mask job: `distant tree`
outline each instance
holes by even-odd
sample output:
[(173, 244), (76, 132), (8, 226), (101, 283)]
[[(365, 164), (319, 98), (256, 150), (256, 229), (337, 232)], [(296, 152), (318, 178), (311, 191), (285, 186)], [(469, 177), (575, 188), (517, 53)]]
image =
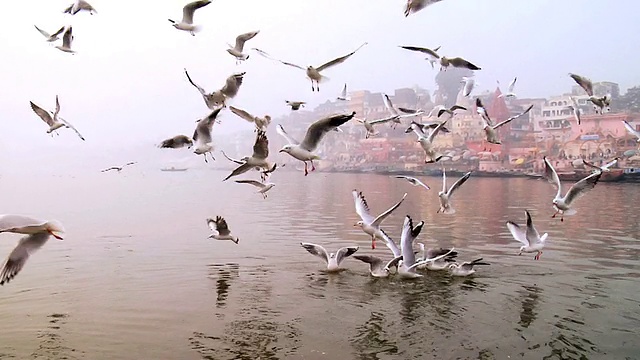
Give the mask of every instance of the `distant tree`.
[(463, 77), (472, 77), (474, 72), (468, 69), (450, 67), (445, 71), (440, 71), (436, 76), (435, 80), (438, 87), (436, 99), (444, 103), (445, 106), (449, 107), (454, 105), (456, 101), (458, 93), (462, 86), (461, 81)]
[(624, 95), (621, 95), (616, 101), (612, 102), (612, 107), (617, 110), (636, 112), (640, 112), (640, 86), (634, 86), (636, 87), (629, 88)]

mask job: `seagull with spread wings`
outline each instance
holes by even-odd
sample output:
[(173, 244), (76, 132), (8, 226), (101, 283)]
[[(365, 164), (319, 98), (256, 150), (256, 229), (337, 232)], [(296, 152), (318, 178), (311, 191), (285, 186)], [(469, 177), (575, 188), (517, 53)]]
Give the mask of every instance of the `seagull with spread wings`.
[(444, 166), (442, 170), (443, 178), (443, 185), (442, 189), (438, 194), (439, 201), (440, 203), (440, 207), (437, 213), (449, 214), (453, 214), (457, 211), (450, 205), (451, 197), (457, 189), (469, 179), (471, 172), (468, 172), (459, 179), (447, 190), (446, 173)]
[(210, 238), (218, 240), (226, 240), (234, 242), (236, 244), (238, 244), (239, 240), (238, 238), (232, 235), (227, 223), (225, 219), (220, 216), (216, 216), (215, 220), (211, 218), (205, 219), (212, 233), (209, 237)]
[(583, 159), (583, 164), (587, 167), (594, 169), (597, 172), (611, 172), (610, 168), (614, 166), (620, 159), (619, 157), (615, 157), (613, 160), (601, 166), (596, 165)]
[(435, 68), (435, 63), (440, 61), (440, 57), (437, 53), (437, 52), (440, 48), (440, 46), (437, 47), (433, 49), (426, 48), (422, 47), (410, 46), (400, 46), (401, 48), (412, 51), (417, 52), (419, 52), (427, 55), (426, 60), (431, 64), (432, 68)]
[(301, 107), (305, 107), (306, 102), (302, 101), (293, 101), (285, 100), (286, 105), (290, 106), (292, 111), (296, 111), (300, 109)]
[(231, 75), (226, 79), (225, 84), (220, 90), (208, 93), (201, 87), (193, 82), (186, 69), (184, 70), (188, 80), (200, 93), (204, 100), (206, 105), (210, 110), (214, 110), (219, 106), (226, 107), (226, 103), (227, 99), (235, 97), (238, 93), (239, 89), (243, 82), (243, 78), (246, 72), (239, 73)]
[(337, 58), (330, 61), (318, 67), (310, 66), (306, 67), (306, 68), (292, 63), (273, 58), (264, 51), (259, 51), (258, 53), (269, 59), (281, 62), (282, 64), (297, 68), (306, 71), (307, 77), (311, 80), (312, 86), (312, 91), (319, 91), (319, 83), (324, 80), (329, 79), (321, 74), (322, 71), (327, 69), (331, 67), (342, 63), (357, 52), (361, 48), (367, 44), (366, 42), (361, 45), (355, 50), (348, 54)]
[(514, 93), (514, 89), (517, 79), (517, 77), (514, 77), (514, 78), (508, 87), (508, 91), (499, 95), (498, 98), (509, 98), (518, 96)]
[(414, 186), (421, 186), (427, 190), (431, 189), (430, 188), (430, 187), (418, 179), (414, 177), (403, 175), (397, 175), (393, 178), (404, 179), (406, 180)]
[(250, 54), (243, 53), (245, 42), (254, 38), (260, 31), (252, 31), (237, 36), (235, 41), (235, 45), (228, 44), (230, 48), (226, 51), (236, 58), (236, 65), (248, 59)]
[(246, 111), (229, 105), (229, 109), (236, 115), (245, 120), (254, 124), (256, 128), (255, 132), (256, 131), (266, 131), (267, 127), (271, 121), (271, 116), (267, 115), (263, 117), (254, 116)]
[(573, 73), (569, 73), (569, 75), (579, 86), (583, 88), (589, 97), (589, 101), (593, 102), (594, 108), (596, 113), (603, 114), (604, 109), (610, 110), (609, 107), (611, 103), (611, 95), (607, 94), (602, 97), (595, 96), (593, 89), (593, 84), (591, 80), (587, 78)]
[(65, 26), (62, 26), (59, 30), (52, 34), (50, 34), (34, 25), (37, 30), (47, 39), (47, 42), (53, 42), (59, 39), (59, 35), (63, 33), (65, 29)]
[(101, 170), (101, 172), (105, 172), (113, 170), (117, 170), (118, 174), (119, 173), (123, 170), (124, 167), (136, 164), (136, 162), (130, 162), (120, 166), (114, 166)]
[(181, 21), (177, 21), (170, 19), (167, 20), (172, 23), (173, 27), (179, 30), (188, 31), (194, 37), (196, 32), (200, 31), (201, 27), (193, 24), (193, 20), (195, 11), (211, 3), (211, 0), (198, 0), (189, 3), (183, 7), (183, 16)]
[(444, 113), (448, 113), (449, 115), (449, 119), (450, 119), (455, 115), (455, 111), (457, 110), (461, 110), (465, 111), (468, 109), (464, 107), (459, 105), (453, 105), (448, 109), (446, 108), (442, 108), (438, 111), (437, 116), (438, 118), (442, 116)]
[(253, 154), (250, 156), (242, 158), (243, 163), (229, 174), (223, 181), (225, 181), (234, 176), (242, 174), (254, 168), (268, 170), (273, 168), (275, 165), (268, 161), (269, 151), (269, 142), (265, 132), (263, 131), (259, 131), (256, 138), (253, 148)]
[(75, 127), (61, 117), (59, 115), (60, 109), (60, 105), (59, 100), (56, 94), (56, 106), (55, 110), (52, 114), (30, 101), (31, 108), (49, 127), (47, 133), (51, 134), (58, 129), (63, 127), (72, 129), (84, 142), (85, 139), (78, 131)]
[(395, 107), (391, 99), (388, 95), (383, 93), (382, 96), (385, 107), (392, 118), (393, 124), (393, 128), (399, 124), (401, 124), (401, 118), (405, 118), (418, 116), (424, 114), (424, 111), (420, 110), (412, 111), (412, 109), (405, 109), (401, 110)]
[(193, 145), (193, 140), (185, 135), (178, 135), (171, 138), (167, 139), (163, 141), (157, 146), (160, 148), (171, 148), (176, 149), (184, 147), (191, 148)]
[(498, 128), (506, 124), (507, 124), (516, 119), (527, 114), (533, 107), (533, 105), (531, 105), (522, 112), (503, 121), (494, 125), (490, 125), (483, 117), (483, 129), (485, 132), (486, 137), (486, 141), (493, 144), (501, 144), (497, 131)]
[(541, 236), (536, 229), (533, 224), (531, 216), (529, 212), (525, 209), (526, 223), (526, 228), (523, 229), (521, 226), (516, 223), (511, 221), (507, 221), (506, 226), (511, 233), (515, 240), (519, 241), (522, 245), (518, 254), (536, 252), (534, 259), (539, 260), (547, 238), (549, 234), (545, 233)]
[(264, 199), (268, 198), (267, 192), (275, 186), (275, 183), (267, 182), (261, 182), (254, 180), (235, 180), (236, 183), (253, 185), (254, 186), (258, 188), (258, 193), (262, 194)]
[(391, 121), (395, 121), (399, 116), (392, 116), (384, 118), (369, 121), (366, 119), (354, 118), (357, 122), (362, 123), (366, 130), (365, 139), (367, 139), (372, 136), (376, 136), (380, 133), (375, 130), (374, 124), (375, 125), (383, 124)]
[(434, 141), (436, 136), (444, 126), (448, 120), (446, 120), (436, 126), (428, 135), (424, 132), (423, 128), (420, 124), (413, 122), (411, 123), (410, 127), (417, 136), (418, 138), (417, 140), (420, 144), (425, 153), (425, 163), (434, 163), (440, 160), (443, 155), (437, 151), (434, 147)]
[(375, 242), (376, 238), (385, 241), (385, 236), (382, 232), (380, 225), (392, 212), (400, 206), (408, 194), (406, 192), (400, 201), (386, 211), (374, 218), (371, 214), (368, 204), (362, 192), (360, 192), (354, 189), (352, 193), (354, 199), (356, 212), (362, 220), (354, 224), (354, 226), (359, 227), (367, 234), (371, 236), (371, 245), (374, 250), (376, 246)]
[(320, 160), (319, 156), (313, 153), (319, 145), (321, 141), (328, 132), (336, 129), (350, 120), (356, 115), (355, 111), (350, 114), (344, 114), (332, 115), (321, 119), (315, 122), (308, 127), (303, 141), (299, 142), (287, 134), (282, 126), (278, 123), (277, 132), (287, 140), (289, 144), (284, 146), (279, 152), (284, 152), (300, 161), (304, 162), (305, 166), (304, 170), (305, 176), (309, 174), (307, 162), (311, 162), (311, 171), (316, 170), (312, 160)]
[(63, 44), (61, 45), (57, 45), (54, 47), (64, 52), (73, 54), (77, 53), (75, 51), (71, 49), (72, 43), (74, 38), (72, 32), (72, 28), (73, 27), (69, 26), (65, 29), (63, 36)]
[(211, 134), (212, 128), (221, 109), (221, 108), (214, 110), (206, 117), (198, 121), (192, 138), (195, 143), (194, 153), (198, 155), (204, 155), (204, 161), (208, 163), (207, 157), (207, 153), (214, 161), (215, 159), (212, 153), (213, 149), (212, 138)]
[(320, 258), (327, 264), (327, 272), (337, 272), (343, 270), (340, 266), (343, 261), (348, 257), (352, 255), (358, 251), (359, 247), (355, 246), (343, 247), (339, 249), (336, 253), (329, 253), (325, 248), (320, 245), (315, 244), (311, 243), (301, 242), (300, 245), (311, 254)]
[(471, 70), (481, 70), (481, 68), (464, 59), (460, 57), (448, 58), (443, 55), (440, 59), (441, 71), (446, 69), (447, 67), (452, 66), (458, 68), (465, 68)]
[(344, 101), (349, 101), (352, 99), (348, 96), (347, 91), (347, 84), (345, 83), (343, 88), (340, 94), (337, 98), (337, 100)]
[(76, 15), (78, 12), (83, 11), (88, 11), (92, 16), (94, 12), (98, 13), (97, 12), (87, 1), (83, 0), (76, 0), (73, 4), (69, 5), (63, 12), (71, 15)]

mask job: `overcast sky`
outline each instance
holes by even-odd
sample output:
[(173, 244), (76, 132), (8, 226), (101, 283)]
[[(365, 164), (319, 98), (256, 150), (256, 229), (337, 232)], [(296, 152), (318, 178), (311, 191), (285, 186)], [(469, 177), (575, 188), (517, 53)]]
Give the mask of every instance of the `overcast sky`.
[[(192, 135), (195, 120), (208, 112), (197, 90), (188, 83), (182, 70), (186, 67), (194, 80), (209, 91), (219, 88), (232, 72), (247, 71), (245, 81), (233, 104), (257, 115), (268, 113), (276, 116), (289, 112), (283, 100), (305, 100), (313, 105), (335, 98), (346, 81), (351, 90), (363, 89), (391, 92), (395, 88), (418, 85), (433, 91), (436, 72), (419, 54), (400, 49), (397, 45), (441, 46), (440, 55), (463, 57), (481, 67), (475, 74), (481, 89), (494, 88), (497, 79), (505, 85), (515, 76), (519, 76), (516, 91), (520, 97), (539, 97), (568, 91), (573, 84), (567, 73), (571, 71), (588, 77), (595, 81), (607, 80), (620, 83), (621, 91), (640, 83), (640, 73), (637, 69), (640, 2), (636, 0), (593, 1), (587, 0), (444, 0), (406, 18), (403, 14), (404, 0), (216, 0), (196, 12), (195, 23), (203, 25), (203, 30), (195, 37), (173, 28), (167, 18), (180, 19), (184, 1), (118, 0), (90, 0), (99, 13), (92, 16), (85, 12), (72, 16), (61, 13), (70, 1), (57, 0), (1, 1), (0, 46), (3, 54), (0, 70), (0, 147), (3, 158), (75, 148), (85, 153), (142, 143), (151, 145), (176, 134)], [(302, 65), (318, 65), (353, 50), (365, 41), (369, 44), (344, 63), (325, 72), (331, 81), (322, 84), (320, 93), (313, 93), (303, 71), (273, 62), (254, 53), (243, 65), (236, 66), (234, 58), (225, 51), (227, 42), (233, 43), (236, 35), (253, 30), (261, 31), (247, 46), (260, 48), (279, 58)], [(29, 100), (48, 109), (53, 109), (56, 93), (60, 96), (62, 116), (74, 124), (86, 137), (86, 142), (80, 141), (72, 132), (62, 129), (58, 138), (51, 138), (45, 132), (48, 128), (31, 110)], [(51, 32), (66, 24), (73, 25), (75, 56), (61, 52), (46, 42), (34, 25)], [(253, 127), (228, 112), (222, 114), (223, 124), (213, 130), (223, 132)]]

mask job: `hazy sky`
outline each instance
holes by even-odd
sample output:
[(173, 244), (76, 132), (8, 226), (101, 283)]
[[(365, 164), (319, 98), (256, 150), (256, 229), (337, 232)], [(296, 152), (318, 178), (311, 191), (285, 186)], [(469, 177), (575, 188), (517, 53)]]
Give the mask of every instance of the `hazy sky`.
[[(0, 70), (0, 148), (3, 159), (73, 148), (85, 154), (130, 146), (139, 143), (151, 145), (176, 134), (192, 135), (195, 120), (208, 112), (197, 90), (188, 83), (182, 70), (186, 67), (194, 80), (209, 91), (219, 88), (232, 72), (247, 71), (245, 81), (233, 104), (257, 115), (288, 113), (284, 99), (304, 100), (313, 105), (335, 98), (346, 81), (351, 90), (362, 89), (391, 92), (395, 88), (418, 85), (433, 91), (436, 72), (419, 54), (400, 49), (398, 45), (441, 46), (440, 55), (463, 57), (483, 68), (475, 74), (481, 89), (494, 88), (498, 79), (505, 85), (515, 76), (519, 76), (516, 91), (520, 97), (537, 97), (569, 91), (573, 83), (567, 75), (569, 71), (584, 75), (595, 81), (606, 80), (618, 82), (622, 91), (640, 83), (640, 74), (637, 70), (640, 3), (635, 0), (592, 1), (588, 0), (444, 0), (406, 18), (403, 14), (404, 0), (216, 0), (196, 12), (195, 23), (203, 25), (203, 30), (195, 37), (173, 28), (167, 18), (180, 19), (182, 7), (188, 1), (114, 0), (90, 0), (99, 13), (92, 16), (84, 12), (71, 17), (61, 11), (72, 1), (56, 0), (0, 1), (0, 13), (5, 14), (0, 26), (0, 47), (4, 50)], [(260, 48), (279, 58), (302, 65), (318, 65), (349, 52), (365, 41), (370, 44), (344, 63), (325, 72), (331, 81), (321, 84), (321, 93), (313, 93), (303, 71), (270, 61), (254, 53), (243, 65), (236, 66), (234, 58), (225, 51), (227, 42), (233, 43), (236, 35), (253, 30), (262, 31), (246, 46)], [(53, 109), (56, 94), (60, 95), (62, 116), (74, 124), (87, 138), (85, 143), (64, 128), (54, 140), (46, 134), (47, 127), (30, 109), (29, 100), (48, 109)], [(53, 32), (64, 24), (73, 25), (75, 55), (64, 53), (50, 46), (32, 25)], [(225, 111), (222, 125), (216, 125), (214, 132), (225, 132), (253, 126)]]

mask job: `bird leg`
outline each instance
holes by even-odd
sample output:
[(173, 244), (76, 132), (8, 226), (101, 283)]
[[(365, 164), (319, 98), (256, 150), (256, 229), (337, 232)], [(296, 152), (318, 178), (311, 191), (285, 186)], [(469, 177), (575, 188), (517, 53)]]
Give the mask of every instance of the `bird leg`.
[(263, 199), (266, 199), (267, 198), (267, 194), (265, 193), (261, 194), (263, 195)]
[(375, 236), (376, 235), (372, 236), (371, 241), (372, 241), (371, 243), (371, 247), (372, 249), (376, 249), (375, 238)]
[(556, 211), (552, 216), (551, 218), (555, 218), (559, 212), (559, 210), (556, 210)]
[(311, 171), (315, 171), (316, 169), (314, 165), (313, 160), (310, 160), (312, 168), (311, 167)]
[(542, 253), (542, 251), (538, 251), (536, 255), (534, 257), (535, 260), (539, 260)]
[(312, 91), (315, 91), (314, 82), (315, 81), (311, 80), (312, 86)]
[(304, 169), (304, 175), (307, 176), (308, 174), (308, 165), (306, 161), (304, 161), (305, 166)]

